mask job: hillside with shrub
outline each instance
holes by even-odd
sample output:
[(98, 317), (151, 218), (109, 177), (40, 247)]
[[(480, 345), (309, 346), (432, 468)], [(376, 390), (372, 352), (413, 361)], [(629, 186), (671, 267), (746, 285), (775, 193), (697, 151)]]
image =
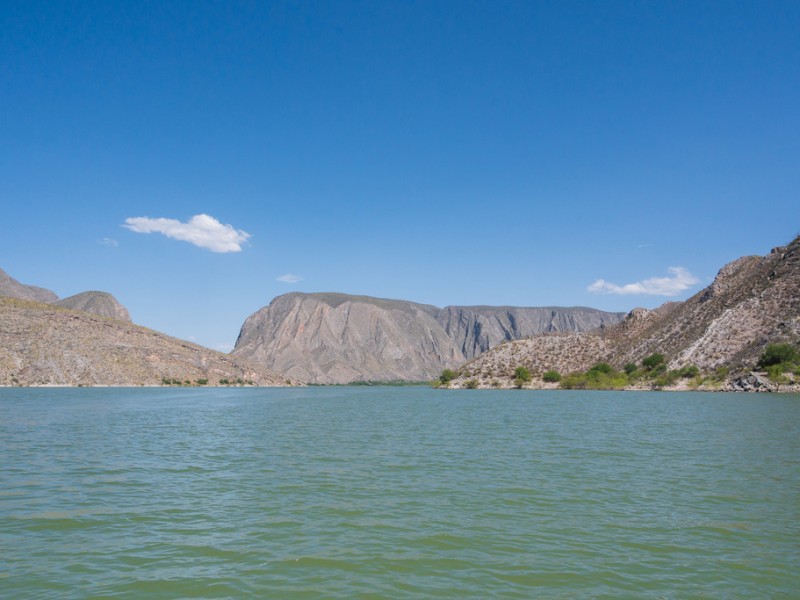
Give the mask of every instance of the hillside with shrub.
[[(446, 385), (450, 387), (515, 387), (607, 389), (627, 388), (648, 389), (738, 389), (788, 390), (799, 389), (800, 375), (795, 371), (800, 341), (800, 238), (796, 238), (788, 246), (775, 248), (765, 256), (750, 256), (737, 259), (722, 268), (712, 284), (684, 302), (669, 302), (654, 310), (633, 309), (622, 322), (583, 333), (539, 335), (527, 339), (504, 343), (462, 366)], [(521, 366), (532, 372), (532, 381), (519, 387), (515, 372)]]

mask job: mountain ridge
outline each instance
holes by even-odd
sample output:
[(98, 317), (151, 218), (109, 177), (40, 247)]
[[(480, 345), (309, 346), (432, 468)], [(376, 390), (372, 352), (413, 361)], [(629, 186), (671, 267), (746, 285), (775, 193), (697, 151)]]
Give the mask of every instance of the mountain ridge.
[(427, 380), (446, 368), (455, 366), (502, 340), (513, 339), (544, 330), (583, 330), (619, 320), (625, 315), (578, 307), (472, 307), (450, 306), (443, 308), (407, 301), (329, 292), (317, 293), (292, 292), (277, 297), (247, 318), (242, 327), (232, 355), (246, 357), (268, 368), (311, 383), (348, 383), (352, 381), (387, 380)]

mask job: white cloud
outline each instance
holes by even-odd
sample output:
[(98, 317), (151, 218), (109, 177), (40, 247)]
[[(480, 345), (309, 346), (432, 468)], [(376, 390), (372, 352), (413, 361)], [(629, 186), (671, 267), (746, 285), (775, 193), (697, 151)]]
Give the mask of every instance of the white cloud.
[(188, 242), (200, 247), (219, 253), (240, 252), (243, 244), (251, 235), (241, 230), (234, 229), (231, 225), (223, 224), (213, 217), (205, 214), (194, 215), (186, 224), (175, 219), (138, 217), (127, 218), (123, 227), (138, 233), (161, 233), (166, 236), (175, 239)]
[(228, 353), (233, 350), (234, 346), (233, 344), (229, 343), (222, 343), (214, 346), (214, 350), (215, 349), (221, 352)]
[(99, 244), (112, 247), (116, 247), (119, 245), (117, 241), (113, 239), (108, 237), (105, 237), (97, 241), (98, 243)]
[(599, 279), (587, 287), (587, 291), (594, 293), (625, 295), (644, 295), (675, 296), (688, 289), (700, 281), (686, 269), (682, 267), (669, 267), (670, 276), (660, 278), (656, 277), (633, 283), (626, 284), (622, 286)]
[(286, 274), (276, 278), (276, 281), (292, 284), (292, 283), (296, 283), (303, 280), (303, 277), (293, 274)]

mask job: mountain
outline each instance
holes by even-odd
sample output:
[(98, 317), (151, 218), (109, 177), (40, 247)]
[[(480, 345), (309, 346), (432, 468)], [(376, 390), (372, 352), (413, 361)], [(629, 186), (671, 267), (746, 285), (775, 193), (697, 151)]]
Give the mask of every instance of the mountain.
[(617, 322), (623, 317), (625, 313), (607, 313), (594, 309), (581, 307), (571, 308), (547, 307), (539, 308), (497, 307), (482, 306), (468, 307), (451, 306), (438, 311), (437, 320), (452, 339), (456, 342), (464, 357), (469, 359), (481, 354), (502, 341), (521, 339), (542, 333), (586, 331)]
[(205, 379), (213, 386), (222, 380), (250, 382), (257, 385), (287, 385), (287, 380), (245, 360), (220, 353), (123, 321), (54, 305), (0, 296), (0, 385), (161, 385), (164, 379), (194, 382)]
[(503, 340), (514, 339), (543, 331), (579, 331), (618, 321), (625, 315), (583, 308), (452, 307), (443, 308), (405, 301), (332, 293), (290, 293), (276, 298), (268, 305), (246, 319), (232, 355), (246, 358), (269, 369), (311, 383), (341, 383), (376, 380), (426, 380), (438, 374), (442, 369), (458, 365)]
[(46, 303), (58, 301), (58, 296), (50, 290), (34, 286), (22, 284), (8, 275), (3, 269), (0, 269), (0, 296), (3, 296)]
[(106, 292), (96, 291), (88, 291), (54, 302), (55, 305), (65, 308), (87, 312), (114, 319), (131, 322), (130, 316), (126, 308), (118, 302), (114, 296)]
[(654, 310), (634, 309), (620, 323), (581, 333), (540, 335), (498, 346), (464, 365), (461, 379), (475, 378), (481, 386), (512, 378), (515, 367), (524, 366), (536, 374), (552, 369), (564, 373), (586, 369), (596, 363), (604, 361), (619, 369), (628, 363), (640, 363), (643, 358), (654, 353), (664, 354), (670, 370), (692, 365), (706, 371), (724, 367), (740, 372), (752, 369), (768, 343), (800, 341), (800, 236), (786, 246), (773, 249), (767, 256), (748, 256), (737, 259), (722, 268), (712, 284), (684, 302), (669, 302)]
[(106, 292), (96, 291), (87, 291), (59, 300), (58, 296), (50, 290), (40, 287), (22, 284), (7, 274), (4, 270), (0, 269), (0, 297), (8, 297), (38, 302), (55, 304), (65, 308), (87, 312), (111, 318), (127, 321), (131, 321), (128, 311), (114, 296)]

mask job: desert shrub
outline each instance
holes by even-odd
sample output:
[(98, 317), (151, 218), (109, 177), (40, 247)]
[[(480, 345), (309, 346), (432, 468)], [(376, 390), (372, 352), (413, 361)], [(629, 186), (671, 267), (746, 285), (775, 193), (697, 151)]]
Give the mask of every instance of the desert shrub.
[(556, 383), (561, 380), (561, 376), (559, 372), (554, 370), (547, 370), (542, 376), (543, 381), (550, 383)]
[(477, 389), (478, 385), (478, 384), (477, 380), (473, 379), (471, 379), (466, 382), (466, 388), (469, 389)]
[(522, 388), (524, 384), (529, 382), (533, 379), (529, 369), (523, 366), (520, 366), (515, 369), (515, 376), (514, 383), (517, 388)]
[(208, 383), (208, 379), (204, 378), (199, 378), (201, 379), (197, 379), (196, 382), (199, 385), (205, 385)]
[(686, 379), (697, 377), (699, 374), (699, 368), (694, 365), (688, 365), (683, 367), (678, 371), (681, 378), (688, 378)]
[(532, 377), (531, 373), (529, 369), (523, 366), (520, 366), (515, 369), (515, 379), (519, 379), (525, 382), (531, 381)]
[(785, 367), (783, 363), (779, 363), (771, 365), (766, 369), (768, 378), (775, 383), (779, 384), (783, 384), (788, 382), (788, 378), (784, 374)]
[(587, 378), (586, 374), (579, 372), (573, 372), (561, 378), (560, 385), (561, 389), (587, 389), (588, 378)]
[(614, 371), (612, 367), (607, 363), (602, 362), (594, 365), (587, 371), (587, 375), (592, 376), (597, 376), (603, 374), (610, 374)]
[(800, 363), (800, 355), (797, 350), (792, 344), (786, 343), (779, 343), (775, 344), (768, 344), (758, 363), (758, 367), (765, 368), (779, 364), (785, 364), (792, 365)]
[(664, 363), (664, 356), (659, 353), (654, 353), (642, 360), (642, 366), (651, 371), (656, 369)]
[(636, 372), (638, 368), (636, 364), (634, 363), (627, 363), (624, 367), (624, 372), (629, 376)]
[(444, 369), (439, 377), (439, 382), (444, 386), (457, 377), (457, 373), (450, 369)]
[(681, 377), (680, 371), (676, 370), (669, 370), (671, 371), (666, 371), (654, 378), (653, 381), (652, 386), (657, 389), (664, 387), (670, 386), (675, 384), (677, 380)]

